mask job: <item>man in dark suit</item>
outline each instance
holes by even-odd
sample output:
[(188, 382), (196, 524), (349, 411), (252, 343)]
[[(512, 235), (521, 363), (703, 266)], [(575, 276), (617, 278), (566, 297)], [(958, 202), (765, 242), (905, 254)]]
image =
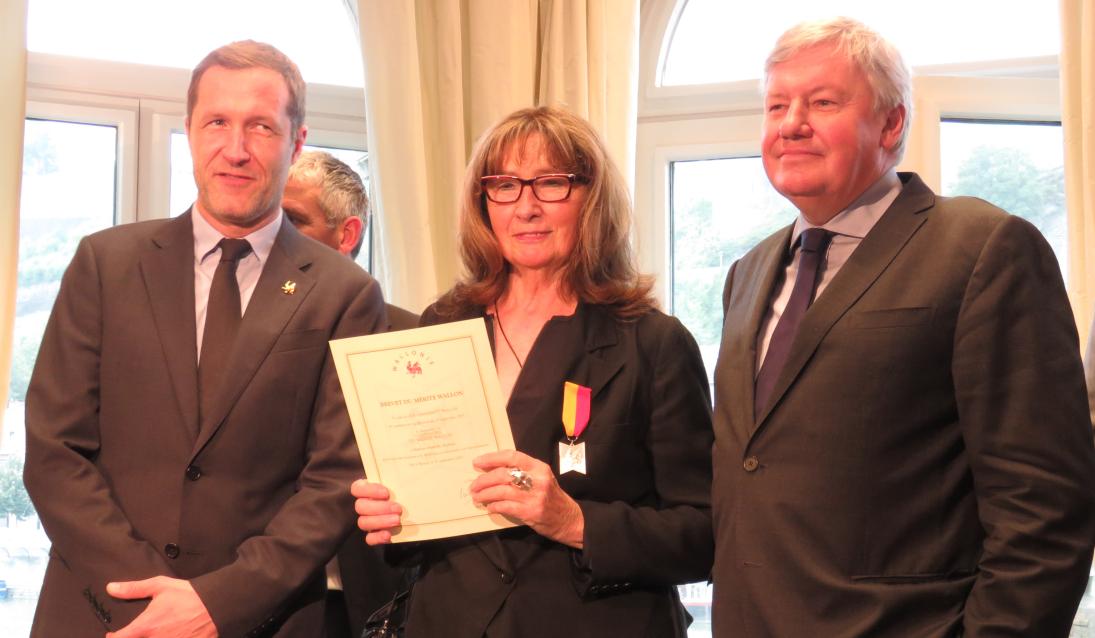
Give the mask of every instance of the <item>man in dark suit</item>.
[(295, 65), (271, 46), (245, 40), (215, 50), (194, 69), (189, 90), (186, 123), (199, 197), (191, 210), (178, 218), (121, 226), (84, 238), (66, 273), (42, 345), (28, 394), (26, 485), (53, 545), (32, 632), (36, 636), (156, 636), (323, 636), (323, 568), (353, 524), (348, 485), (361, 469), (326, 341), (384, 329), (383, 298), (375, 281), (341, 256), (305, 238), (283, 219), (280, 203), (288, 169), (304, 143), (304, 84)]
[[(363, 182), (351, 167), (327, 152), (313, 150), (303, 152), (290, 169), (281, 205), (287, 218), (301, 233), (334, 249), (354, 260), (360, 251), (368, 224), (369, 201)], [(380, 549), (366, 544), (361, 533), (354, 529), (340, 546), (336, 557), (327, 566), (326, 638), (358, 638), (362, 634), (366, 621), (373, 612), (391, 600), (404, 584), (403, 570), (388, 566)], [(388, 331), (417, 327), (419, 316), (404, 309), (387, 304)]]
[(714, 634), (720, 637), (1066, 636), (1087, 579), (1095, 536), (1095, 464), (1076, 330), (1056, 259), (1034, 226), (978, 199), (937, 197), (915, 174), (897, 174), (911, 106), (909, 74), (897, 50), (860, 23), (840, 19), (796, 26), (780, 38), (766, 65), (762, 158), (770, 180), (801, 212), (795, 223), (766, 239), (730, 268), (724, 291), (725, 323), (715, 380), (716, 393), (713, 500), (716, 533)]

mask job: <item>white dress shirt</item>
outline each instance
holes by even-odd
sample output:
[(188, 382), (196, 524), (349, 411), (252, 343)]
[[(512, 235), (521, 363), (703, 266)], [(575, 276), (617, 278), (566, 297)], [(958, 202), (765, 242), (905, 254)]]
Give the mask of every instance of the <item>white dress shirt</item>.
[[(202, 216), (195, 203), (191, 216), (194, 234), (194, 280), (197, 351), (200, 358), (210, 288), (219, 259), (219, 243), (224, 237)], [(240, 292), (241, 314), (245, 312), (260, 275), (272, 249), (284, 216), (280, 210), (274, 220), (242, 238), (250, 243), (252, 251), (238, 261), (236, 276)]]

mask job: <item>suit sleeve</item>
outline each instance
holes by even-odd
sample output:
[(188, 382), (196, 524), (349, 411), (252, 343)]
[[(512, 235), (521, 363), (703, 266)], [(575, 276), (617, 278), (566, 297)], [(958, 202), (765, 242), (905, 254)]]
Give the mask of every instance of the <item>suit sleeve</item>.
[[(173, 573), (159, 552), (136, 532), (112, 496), (112, 490), (95, 463), (100, 449), (99, 400), (99, 374), (102, 322), (101, 282), (92, 241), (83, 239), (63, 279), (39, 352), (26, 400), (26, 455), (24, 483), (56, 552), (77, 578), (86, 583), (100, 600), (109, 600), (104, 589), (106, 580), (123, 575), (129, 580)], [(126, 603), (110, 600), (114, 626), (122, 627), (145, 607), (146, 601)]]
[(585, 519), (584, 546), (577, 559), (576, 584), (580, 593), (610, 592), (633, 585), (673, 585), (707, 579), (713, 558), (713, 540), (710, 504), (712, 427), (708, 380), (696, 342), (676, 318), (670, 318), (665, 329), (650, 337), (654, 344), (649, 360), (651, 376), (650, 395), (640, 405), (650, 406), (647, 443), (657, 503), (653, 506), (636, 506), (620, 501), (610, 502), (578, 501)]
[(986, 534), (977, 578), (965, 605), (965, 636), (1068, 636), (1074, 611), (1086, 585), (1095, 539), (1095, 456), (1075, 324), (1054, 254), (1035, 228), (1019, 218), (1009, 217), (995, 228), (982, 250), (964, 295), (956, 329), (952, 368), (959, 416), (972, 473), (980, 518)]
[(732, 294), (734, 277), (737, 266), (739, 262), (735, 261), (731, 266), (729, 270), (724, 285), (723, 296), (723, 300), (724, 322), (727, 310), (729, 306)]
[[(305, 464), (298, 480), (298, 489), (282, 506), (261, 534), (247, 540), (238, 547), (236, 560), (222, 568), (194, 578), (191, 583), (203, 601), (222, 636), (250, 635), (275, 626), (285, 606), (301, 586), (313, 578), (332, 556), (353, 525), (353, 499), (349, 491), (350, 483), (361, 475), (361, 465), (332, 356), (327, 352), (316, 393)], [(383, 299), (377, 282), (370, 279), (349, 304), (334, 329), (331, 339), (383, 332), (387, 326)]]

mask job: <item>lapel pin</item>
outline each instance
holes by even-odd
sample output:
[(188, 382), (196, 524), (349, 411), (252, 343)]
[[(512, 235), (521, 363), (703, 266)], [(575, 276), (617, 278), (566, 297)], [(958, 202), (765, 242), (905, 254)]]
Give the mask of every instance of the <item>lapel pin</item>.
[(286, 295), (294, 295), (296, 288), (296, 283), (291, 280), (287, 280), (281, 287), (281, 292)]

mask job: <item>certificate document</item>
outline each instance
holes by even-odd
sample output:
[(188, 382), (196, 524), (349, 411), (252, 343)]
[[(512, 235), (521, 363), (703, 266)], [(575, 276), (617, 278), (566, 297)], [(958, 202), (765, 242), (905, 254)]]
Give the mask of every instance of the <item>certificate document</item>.
[(469, 487), (479, 473), (472, 465), (472, 459), (486, 452), (515, 449), (483, 318), (401, 331), (330, 341), (336, 368), (368, 480), (385, 485), (403, 509), (402, 526), (393, 535), (392, 542), (420, 541), (511, 527), (518, 523), (473, 504)]

